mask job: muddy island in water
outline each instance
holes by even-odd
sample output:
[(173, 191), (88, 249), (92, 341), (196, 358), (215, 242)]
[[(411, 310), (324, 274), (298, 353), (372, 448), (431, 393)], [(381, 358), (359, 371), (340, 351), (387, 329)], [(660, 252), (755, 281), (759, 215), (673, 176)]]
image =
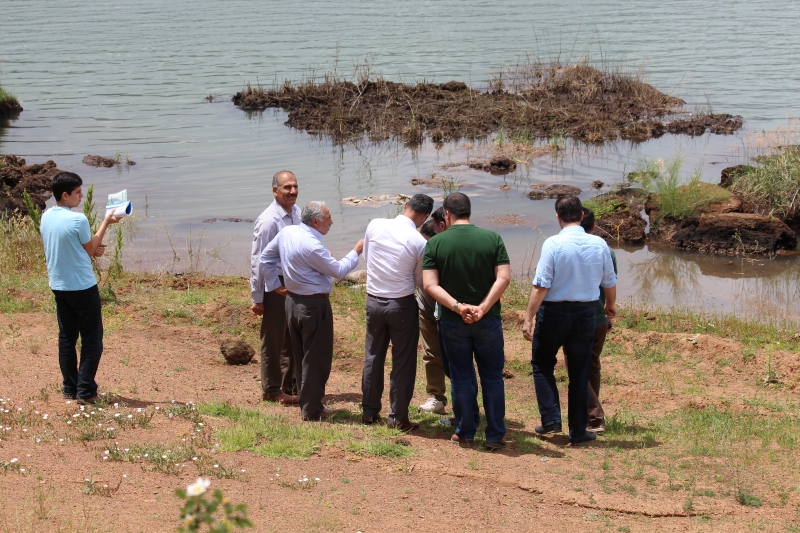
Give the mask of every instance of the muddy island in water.
[(325, 75), (319, 83), (315, 77), (298, 83), (287, 80), (283, 85), (267, 89), (250, 85), (233, 96), (233, 104), (244, 110), (284, 109), (288, 114), (287, 125), (310, 133), (327, 135), (340, 142), (365, 136), (374, 141), (398, 139), (407, 144), (417, 144), (427, 137), (435, 142), (481, 138), (501, 129), (512, 137), (545, 138), (556, 135), (593, 143), (622, 139), (642, 141), (669, 133), (696, 136), (706, 133), (729, 134), (742, 128), (742, 116), (696, 112), (687, 109), (683, 100), (662, 92), (642, 80), (639, 75), (618, 70), (602, 70), (583, 62), (572, 65), (529, 63), (504, 71), (491, 82), (488, 91), (476, 90), (461, 82), (407, 84), (393, 82), (371, 74), (367, 68), (357, 69), (353, 82), (333, 73)]
[[(630, 173), (628, 182), (589, 200), (587, 204), (595, 210), (598, 220), (596, 233), (610, 242), (621, 243), (661, 242), (673, 248), (725, 255), (749, 255), (753, 254), (786, 255), (795, 253), (798, 243), (797, 232), (800, 227), (800, 149), (796, 146), (780, 146), (771, 153), (753, 158), (757, 165), (739, 165), (722, 170), (720, 185), (703, 183), (695, 176), (688, 184), (678, 186), (676, 179), (669, 179), (669, 163)], [(643, 218), (642, 211), (648, 216), (650, 224)]]

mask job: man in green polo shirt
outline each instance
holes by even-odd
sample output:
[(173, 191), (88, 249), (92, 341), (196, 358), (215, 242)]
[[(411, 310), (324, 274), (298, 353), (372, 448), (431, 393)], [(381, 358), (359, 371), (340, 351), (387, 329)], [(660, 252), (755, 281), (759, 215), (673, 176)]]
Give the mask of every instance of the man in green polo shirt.
[(457, 427), (451, 440), (468, 446), (472, 443), (480, 421), (480, 415), (477, 399), (478, 385), (473, 363), (473, 355), (481, 380), (484, 407), (487, 421), (485, 446), (490, 449), (501, 449), (506, 446), (504, 417), (505, 413), (504, 383), (502, 375), (504, 364), (504, 343), (500, 311), (500, 298), (510, 282), (510, 261), (502, 239), (498, 234), (470, 224), (471, 206), (469, 198), (464, 193), (453, 193), (444, 200), (445, 217), (448, 230), (433, 237), (427, 243), (423, 260), (423, 289), (441, 305), (439, 330), (444, 357), (449, 365), (454, 416)]

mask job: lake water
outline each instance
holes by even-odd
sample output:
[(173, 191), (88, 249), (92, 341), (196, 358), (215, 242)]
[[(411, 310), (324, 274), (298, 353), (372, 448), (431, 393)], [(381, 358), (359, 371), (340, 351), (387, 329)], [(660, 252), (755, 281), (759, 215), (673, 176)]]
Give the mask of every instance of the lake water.
[[(125, 252), (128, 267), (186, 269), (189, 241), (197, 263), (212, 271), (246, 274), (252, 224), (202, 221), (212, 218), (255, 218), (271, 200), (270, 177), (278, 170), (291, 169), (300, 177), (301, 201), (325, 200), (333, 210), (335, 225), (325, 241), (336, 255), (345, 252), (360, 237), (369, 219), (388, 215), (394, 208), (344, 207), (340, 198), (385, 193), (442, 192), (410, 186), (410, 180), (438, 171), (437, 164), (464, 159), (463, 144), (450, 144), (437, 151), (429, 142), (416, 151), (395, 145), (341, 147), (287, 128), (284, 112), (244, 113), (230, 104), (230, 96), (248, 82), (269, 83), (331, 68), (336, 60), (340, 72), (350, 73), (353, 63), (369, 57), (375, 69), (394, 80), (443, 82), (455, 79), (483, 87), (495, 71), (529, 53), (544, 58), (576, 59), (588, 53), (594, 61), (643, 66), (649, 82), (696, 105), (711, 105), (715, 111), (744, 115), (746, 129), (772, 129), (800, 108), (799, 32), (800, 6), (794, 1), (706, 2), (670, 1), (607, 1), (485, 2), (481, 1), (333, 2), (178, 1), (84, 2), (58, 0), (16, 2), (0, 1), (0, 81), (20, 98), (25, 110), (17, 120), (0, 123), (0, 153), (15, 153), (33, 163), (54, 159), (61, 169), (74, 170), (95, 187), (99, 198), (126, 187), (140, 215), (139, 234)], [(741, 135), (692, 138), (667, 136), (638, 145), (621, 142), (588, 149), (570, 144), (560, 158), (545, 158), (504, 177), (473, 171), (456, 173), (464, 182), (476, 185), (462, 190), (473, 197), (476, 222), (501, 232), (513, 257), (515, 273), (524, 274), (544, 238), (557, 232), (551, 201), (531, 202), (524, 195), (531, 183), (562, 183), (579, 186), (589, 198), (593, 179), (615, 184), (643, 157), (685, 156), (687, 171), (701, 167), (706, 181), (717, 181), (721, 168), (740, 162)], [(748, 260), (712, 257), (646, 247), (619, 250), (621, 297), (760, 315), (775, 303), (781, 315), (795, 317), (800, 313), (800, 263), (793, 258)], [(118, 150), (138, 163), (120, 170), (91, 168), (80, 162), (85, 154), (114, 155)], [(493, 224), (493, 217), (508, 213), (522, 215), (526, 224), (512, 227)], [(210, 93), (218, 96), (213, 104), (203, 99)]]

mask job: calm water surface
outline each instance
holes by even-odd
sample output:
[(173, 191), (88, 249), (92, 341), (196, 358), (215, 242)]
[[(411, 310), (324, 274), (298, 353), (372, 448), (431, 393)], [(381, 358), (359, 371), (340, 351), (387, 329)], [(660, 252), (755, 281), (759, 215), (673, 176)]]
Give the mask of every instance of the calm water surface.
[[(465, 159), (463, 144), (450, 144), (439, 150), (427, 143), (415, 152), (396, 145), (341, 147), (287, 128), (283, 112), (245, 113), (232, 106), (229, 97), (248, 81), (268, 83), (330, 68), (338, 56), (338, 70), (349, 74), (354, 63), (369, 56), (375, 68), (391, 79), (444, 82), (453, 79), (483, 87), (494, 72), (529, 52), (544, 58), (577, 58), (587, 52), (594, 60), (644, 67), (649, 81), (697, 106), (711, 104), (715, 111), (744, 115), (747, 129), (773, 129), (799, 108), (800, 6), (794, 1), (706, 2), (673, 1), (461, 2), (369, 2), (141, 1), (134, 3), (0, 0), (0, 53), (3, 85), (17, 94), (26, 109), (17, 121), (0, 123), (0, 152), (20, 154), (31, 163), (54, 159), (62, 169), (74, 170), (95, 187), (100, 198), (126, 187), (140, 214), (139, 233), (126, 251), (128, 266), (186, 269), (188, 247), (201, 250), (200, 265), (217, 272), (246, 273), (251, 224), (202, 221), (216, 217), (255, 218), (270, 200), (270, 175), (283, 168), (295, 170), (301, 185), (301, 202), (323, 199), (332, 207), (336, 224), (326, 241), (334, 253), (343, 253), (360, 237), (369, 219), (392, 213), (393, 207), (345, 207), (338, 200), (348, 196), (421, 191), (440, 196), (441, 191), (413, 188), (409, 180), (436, 172), (438, 164)], [(716, 181), (723, 166), (740, 162), (741, 136), (688, 138), (668, 136), (639, 145), (616, 143), (590, 149), (571, 145), (558, 159), (545, 158), (504, 177), (471, 171), (458, 173), (474, 201), (475, 222), (502, 233), (519, 274), (525, 274), (544, 238), (556, 232), (551, 201), (533, 202), (523, 196), (531, 183), (566, 183), (585, 189), (584, 198), (591, 197), (590, 181), (616, 182), (643, 157), (685, 156), (687, 171), (701, 166), (706, 180)], [(760, 314), (774, 304), (790, 318), (800, 314), (799, 267), (796, 259), (754, 260), (719, 258), (644, 247), (620, 250), (620, 295), (648, 301)], [(113, 155), (117, 150), (139, 163), (126, 169), (94, 169), (80, 163), (85, 154)], [(495, 225), (493, 217), (509, 213), (523, 215), (524, 226)], [(203, 100), (209, 93), (219, 96), (214, 104)]]

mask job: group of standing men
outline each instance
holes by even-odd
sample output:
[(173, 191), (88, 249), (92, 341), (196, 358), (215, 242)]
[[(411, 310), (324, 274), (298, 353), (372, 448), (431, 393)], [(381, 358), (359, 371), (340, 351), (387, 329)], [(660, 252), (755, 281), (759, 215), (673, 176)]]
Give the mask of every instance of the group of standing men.
[[(384, 366), (390, 342), (392, 349), (387, 425), (409, 432), (419, 427), (408, 418), (417, 371), (417, 346), (421, 333), (428, 397), (419, 410), (446, 414), (445, 376), (450, 377), (453, 417), (441, 420), (455, 427), (452, 441), (470, 446), (479, 426), (477, 366), (487, 423), (485, 446), (491, 449), (505, 448), (504, 342), (499, 300), (510, 282), (510, 261), (501, 236), (471, 224), (471, 200), (462, 193), (449, 194), (432, 217), (434, 199), (420, 193), (412, 197), (397, 218), (371, 220), (362, 239), (340, 261), (333, 258), (321, 240), (334, 223), (324, 202), (310, 202), (301, 209), (297, 208), (298, 184), (295, 175), (285, 170), (273, 176), (272, 186), (275, 201), (256, 219), (251, 261), (252, 312), (262, 317), (260, 350), (262, 399), (300, 407), (303, 420), (329, 419), (334, 413), (322, 404), (332, 364), (333, 348), (333, 317), (329, 298), (333, 278), (342, 278), (355, 268), (362, 252), (367, 265), (366, 340), (362, 387), (362, 424), (379, 422), (384, 388)], [(522, 330), (526, 339), (533, 341), (532, 363), (542, 425), (535, 428), (538, 434), (561, 432), (561, 413), (553, 370), (558, 349), (563, 347), (570, 379), (569, 392), (570, 442), (577, 445), (595, 439), (591, 429), (602, 431), (602, 409), (596, 399), (599, 392), (599, 353), (597, 349), (597, 387), (589, 384), (597, 328), (595, 314), (614, 319), (616, 274), (610, 250), (603, 240), (587, 233), (590, 215), (576, 196), (558, 199), (555, 209), (563, 231), (545, 242)], [(597, 311), (598, 291), (606, 296), (603, 311)]]

